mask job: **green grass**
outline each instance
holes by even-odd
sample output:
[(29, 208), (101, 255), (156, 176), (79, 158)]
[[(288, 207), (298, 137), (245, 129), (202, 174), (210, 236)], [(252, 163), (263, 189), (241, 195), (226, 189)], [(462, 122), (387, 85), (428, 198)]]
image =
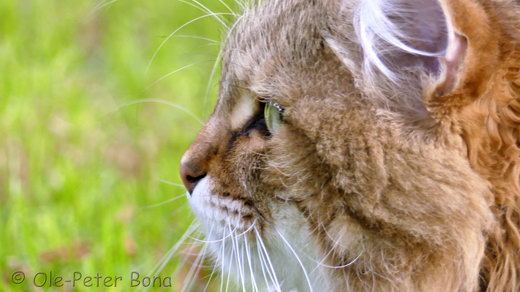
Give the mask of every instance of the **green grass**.
[[(144, 102), (148, 99), (167, 101), (183, 107), (204, 121), (215, 103), (217, 76), (210, 85), (209, 97), (205, 98), (208, 79), (221, 44), (185, 36), (190, 35), (221, 40), (225, 29), (209, 16), (178, 31), (180, 36), (167, 40), (152, 60), (154, 54), (169, 34), (185, 23), (206, 13), (181, 2), (173, 0), (138, 1), (134, 0), (107, 1), (93, 0), (1, 0), (0, 5), (0, 291), (33, 291), (32, 278), (36, 272), (52, 272), (70, 279), (75, 271), (88, 275), (121, 275), (127, 278), (132, 270), (146, 275), (181, 235), (193, 219), (184, 198), (156, 207), (147, 207), (183, 194), (184, 189), (160, 182), (164, 179), (179, 184), (178, 167), (181, 156), (202, 125), (194, 117), (164, 103)], [(28, 275), (25, 284), (15, 286), (10, 279), (13, 271), (23, 271)], [(228, 12), (219, 1), (205, 1), (209, 8), (218, 12)], [(171, 275), (180, 261), (174, 258), (161, 275)], [(117, 289), (125, 291), (129, 289), (126, 278)], [(77, 286), (78, 291), (105, 290)], [(174, 74), (169, 73), (190, 64), (194, 65)], [(44, 290), (67, 291), (63, 287)]]

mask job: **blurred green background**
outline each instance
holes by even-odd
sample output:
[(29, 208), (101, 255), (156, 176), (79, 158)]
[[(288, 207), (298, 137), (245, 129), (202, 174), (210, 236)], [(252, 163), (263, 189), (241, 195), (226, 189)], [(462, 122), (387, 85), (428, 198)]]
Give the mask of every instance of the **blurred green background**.
[[(218, 81), (218, 72), (211, 82), (210, 77), (226, 28), (191, 0), (110, 0), (0, 0), (0, 291), (41, 291), (31, 284), (33, 275), (38, 272), (50, 272), (68, 278), (76, 271), (86, 275), (120, 275), (127, 278), (131, 270), (146, 276), (179, 239), (193, 219), (179, 183), (178, 166), (182, 154), (201, 127), (200, 120), (205, 120), (214, 105)], [(174, 256), (160, 275), (173, 275), (174, 290), (181, 290), (183, 257)], [(230, 25), (233, 19), (223, 1), (200, 1)], [(23, 285), (14, 285), (10, 277), (14, 271), (23, 271), (28, 277)], [(130, 290), (125, 279), (114, 291)], [(42, 290), (70, 291), (70, 286), (61, 287)], [(108, 290), (77, 287), (73, 291)], [(234, 11), (238, 6), (231, 0), (228, 4)], [(173, 37), (167, 37), (180, 28)]]

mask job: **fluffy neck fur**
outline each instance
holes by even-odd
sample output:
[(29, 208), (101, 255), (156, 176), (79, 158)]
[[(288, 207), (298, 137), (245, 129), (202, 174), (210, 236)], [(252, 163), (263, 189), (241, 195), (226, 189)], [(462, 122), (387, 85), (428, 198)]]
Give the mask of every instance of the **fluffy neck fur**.
[[(487, 234), (485, 255), (480, 266), (480, 289), (490, 291), (520, 291), (520, 90), (520, 44), (519, 40), (520, 14), (520, 5), (512, 1), (499, 1), (461, 1), (459, 5), (470, 5), (473, 9), (459, 10), (453, 7), (452, 16), (455, 20), (466, 19), (471, 21), (458, 27), (472, 43), (461, 71), (470, 76), (463, 76), (459, 82), (460, 87), (452, 92), (441, 97), (426, 96), (426, 107), (440, 122), (462, 137), (467, 148), (467, 155), (472, 166), (479, 174), (490, 182), (494, 200), (491, 208), (499, 223)], [(367, 67), (362, 74), (371, 86), (382, 83), (387, 86), (379, 89), (386, 95), (387, 91), (402, 90), (402, 84), (418, 84), (404, 74), (396, 76), (388, 67), (396, 64), (385, 65), (376, 51), (381, 48), (372, 43), (370, 39), (360, 38), (361, 46), (373, 54), (365, 54)], [(379, 26), (375, 25), (361, 31), (370, 35), (376, 34), (382, 38), (387, 39), (386, 46), (417, 59), (434, 56), (440, 51), (438, 47), (436, 52), (412, 50), (407, 44), (387, 40), (407, 38), (406, 32), (391, 23), (388, 18), (382, 18), (383, 22)], [(398, 10), (404, 1), (395, 1), (396, 7), (388, 7), (393, 1), (367, 1), (381, 9)], [(374, 74), (372, 67), (377, 67), (385, 78), (390, 81), (401, 78), (399, 87), (394, 87), (391, 82), (381, 82), (381, 75)], [(358, 15), (362, 20), (364, 15)]]

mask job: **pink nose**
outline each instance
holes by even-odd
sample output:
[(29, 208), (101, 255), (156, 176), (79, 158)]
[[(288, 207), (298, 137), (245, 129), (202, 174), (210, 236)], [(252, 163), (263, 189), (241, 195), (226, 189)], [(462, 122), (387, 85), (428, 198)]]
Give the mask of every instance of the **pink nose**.
[(180, 169), (180, 175), (184, 185), (190, 194), (191, 195), (197, 184), (201, 180), (207, 175), (206, 171), (189, 163), (182, 163)]

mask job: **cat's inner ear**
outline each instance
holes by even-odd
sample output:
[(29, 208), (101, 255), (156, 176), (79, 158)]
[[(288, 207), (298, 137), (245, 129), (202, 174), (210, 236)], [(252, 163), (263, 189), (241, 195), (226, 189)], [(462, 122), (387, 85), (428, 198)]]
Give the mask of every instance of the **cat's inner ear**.
[[(482, 7), (474, 0), (449, 1), (445, 0), (361, 0), (355, 14), (354, 25), (364, 55), (365, 65), (365, 71), (371, 74), (377, 70), (389, 79), (397, 83), (406, 78), (405, 74), (412, 72), (417, 72), (432, 76), (435, 81), (430, 90), (432, 96), (441, 96), (453, 92), (461, 82), (468, 70), (478, 69), (466, 66), (468, 54), (472, 49), (472, 57), (476, 57), (475, 53), (479, 53), (480, 38), (486, 35), (489, 22)], [(477, 29), (482, 29), (483, 33), (478, 33)], [(470, 47), (473, 43), (478, 47)]]

